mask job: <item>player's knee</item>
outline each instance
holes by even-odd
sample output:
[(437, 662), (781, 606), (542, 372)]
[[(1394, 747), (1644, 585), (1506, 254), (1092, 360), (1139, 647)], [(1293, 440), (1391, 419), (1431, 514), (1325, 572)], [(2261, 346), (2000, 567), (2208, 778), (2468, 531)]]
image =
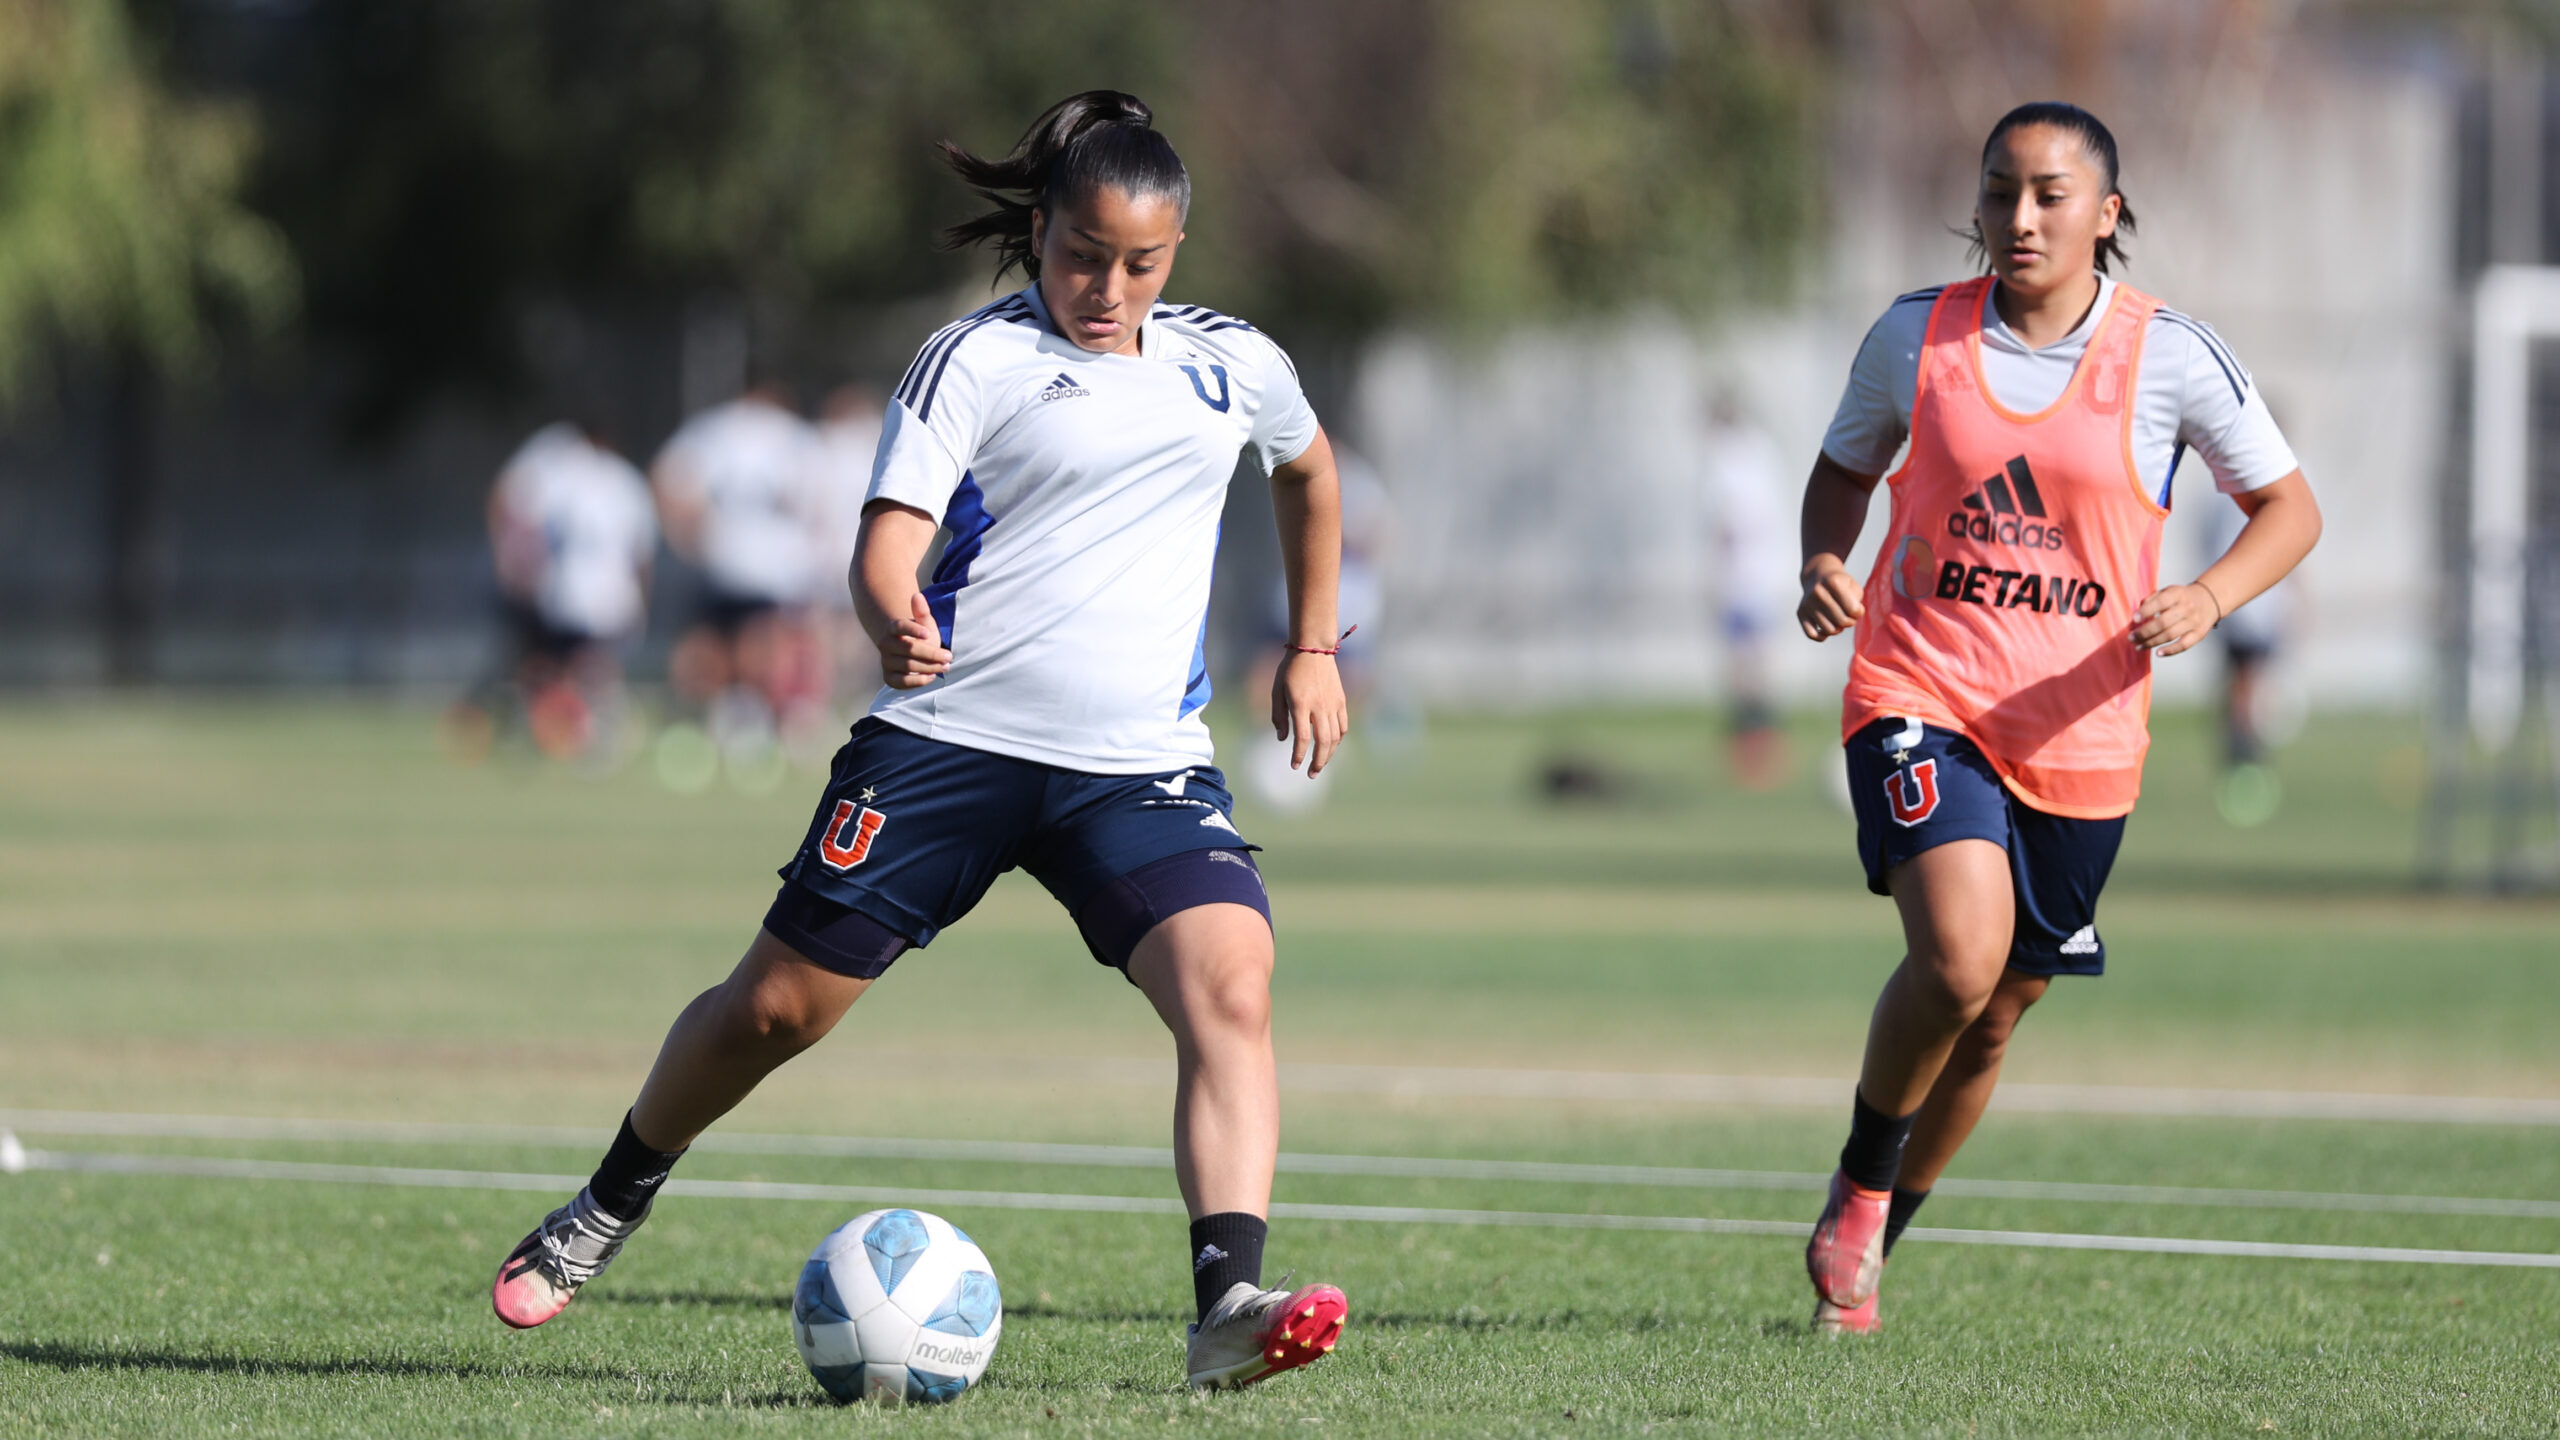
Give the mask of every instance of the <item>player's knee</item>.
[(1226, 1034), (1252, 1036), (1268, 1034), (1271, 1014), (1269, 961), (1246, 955), (1224, 957), (1200, 988), (1200, 1006), (1208, 1023)]
[(753, 1030), (767, 1047), (796, 1052), (818, 1043), (833, 1027), (837, 1016), (803, 1001), (792, 1000), (770, 1001), (760, 1000), (753, 1013)]
[(1916, 998), (1932, 1011), (1964, 1023), (1972, 1023), (1985, 1012), (1997, 988), (2006, 956), (1976, 947), (1951, 947), (1930, 952), (1915, 953), (1906, 968)]
[(739, 987), (727, 1004), (733, 1037), (759, 1049), (794, 1053), (816, 1043), (831, 1030), (842, 1012), (802, 986), (790, 984), (778, 977), (767, 976)]
[(2029, 986), (2010, 983), (2015, 977), (2004, 977), (1977, 1017), (1967, 1036), (1968, 1046), (1987, 1062), (1997, 1064), (2023, 1016), (2042, 994), (2044, 987), (2041, 980)]

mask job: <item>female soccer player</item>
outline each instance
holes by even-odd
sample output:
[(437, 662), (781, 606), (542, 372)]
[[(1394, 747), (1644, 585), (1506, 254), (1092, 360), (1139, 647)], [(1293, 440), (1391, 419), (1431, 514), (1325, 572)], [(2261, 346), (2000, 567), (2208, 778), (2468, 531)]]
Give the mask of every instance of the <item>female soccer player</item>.
[[(2064, 103), (2019, 106), (1995, 125), (1982, 154), (1974, 240), (1991, 274), (1900, 297), (1870, 331), (1806, 489), (1799, 622), (1815, 641), (1856, 629), (1842, 725), (1869, 888), (1896, 901), (1908, 948), (1875, 1007), (1840, 1170), (1807, 1252), (1821, 1329), (1874, 1330), (1883, 1258), (1982, 1114), (2014, 1026), (2056, 975), (2102, 973), (2094, 910), (2140, 786), (2153, 656), (2178, 655), (2295, 567), (2322, 525), (2313, 495), (2246, 373), (2212, 330), (2107, 276), (2135, 222), (2119, 187), (2116, 141), (2092, 114)], [(2249, 519), (2226, 553), (2192, 582), (2157, 587), (2157, 561), (2172, 472), (2191, 447)], [(1863, 590), (1844, 566), (1880, 474), (1907, 438), (1909, 457), (1891, 479), (1890, 528)]]
[[(1322, 771), (1348, 727), (1334, 662), (1339, 496), (1327, 443), (1282, 350), (1241, 319), (1159, 301), (1182, 237), (1191, 186), (1185, 168), (1135, 96), (1096, 90), (1061, 101), (1000, 160), (944, 145), (949, 164), (996, 208), (948, 233), (946, 244), (988, 243), (1033, 283), (934, 334), (894, 393), (866, 501), (850, 578), (859, 618), (879, 654), (885, 686), (834, 761), (832, 778), (761, 928), (732, 974), (685, 1009), (592, 1181), (514, 1249), (493, 1287), (499, 1317), (520, 1328), (549, 1320), (618, 1253), (684, 1148), (779, 1065), (823, 1036), (892, 962), (968, 912), (1002, 871), (1024, 867), (1068, 909), (1093, 956), (1139, 988), (1173, 1034), (1179, 1069), (1174, 1141), (1199, 1318), (1189, 1329), (1188, 1380), (1201, 1387), (1246, 1385), (1330, 1351), (1348, 1306), (1329, 1284), (1282, 1292), (1259, 1284), (1279, 1115), (1268, 1006), (1274, 947), (1267, 900), (1200, 714), (1210, 695), (1203, 651), (1213, 555), (1226, 484), (1241, 449), (1270, 473), (1293, 604), (1292, 652), (1273, 683), (1272, 722), (1310, 774)], [(914, 577), (939, 526), (950, 538), (929, 586)]]

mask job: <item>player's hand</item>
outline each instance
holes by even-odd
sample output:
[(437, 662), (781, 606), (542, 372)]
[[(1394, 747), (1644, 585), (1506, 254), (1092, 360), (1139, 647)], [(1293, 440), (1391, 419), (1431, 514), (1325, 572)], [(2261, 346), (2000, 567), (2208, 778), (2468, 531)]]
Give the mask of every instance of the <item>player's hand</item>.
[(1803, 593), (1796, 614), (1805, 636), (1818, 642), (1848, 631), (1864, 614), (1862, 587), (1838, 558), (1823, 554), (1809, 563), (1801, 574)]
[(1348, 704), (1335, 656), (1292, 651), (1285, 653), (1274, 677), (1271, 717), (1277, 739), (1291, 742), (1291, 769), (1303, 768), (1310, 779), (1323, 771), (1348, 731)]
[(2133, 644), (2164, 657), (2179, 654), (2194, 647), (2218, 624), (2222, 614), (2210, 591), (2199, 585), (2173, 585), (2162, 588), (2143, 600), (2138, 608), (2131, 636)]
[(909, 618), (898, 621), (889, 635), (880, 644), (884, 682), (893, 689), (917, 689), (927, 685), (949, 670), (952, 652), (942, 646), (940, 628), (925, 597), (919, 592), (912, 595)]

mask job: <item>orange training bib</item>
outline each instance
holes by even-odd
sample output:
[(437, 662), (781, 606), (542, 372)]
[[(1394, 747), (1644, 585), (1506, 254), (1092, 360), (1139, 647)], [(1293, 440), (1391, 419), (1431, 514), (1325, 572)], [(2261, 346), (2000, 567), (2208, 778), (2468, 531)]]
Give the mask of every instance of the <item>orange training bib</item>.
[(1979, 350), (1984, 302), (1992, 277), (1947, 286), (1932, 309), (1920, 362), (1907, 460), (1889, 479), (1892, 518), (1866, 589), (1844, 699), (1844, 737), (1883, 717), (1910, 717), (1960, 732), (1981, 750), (2020, 799), (2044, 813), (2110, 819), (2134, 808), (2149, 737), (2150, 656), (2130, 641), (2136, 607), (2155, 587), (2164, 511), (2145, 493), (2130, 451), (2135, 372), (2155, 300), (2119, 283), (2063, 395), (2039, 414), (2022, 415), (2002, 407), (1983, 381)]

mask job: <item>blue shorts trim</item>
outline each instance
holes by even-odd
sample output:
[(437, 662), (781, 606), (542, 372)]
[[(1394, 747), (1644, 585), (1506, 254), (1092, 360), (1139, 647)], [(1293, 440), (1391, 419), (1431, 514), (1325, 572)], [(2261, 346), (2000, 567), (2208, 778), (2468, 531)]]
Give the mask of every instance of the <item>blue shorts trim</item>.
[(2009, 857), (2017, 906), (2009, 968), (2036, 975), (2100, 975), (2106, 952), (2095, 925), (2096, 905), (2122, 842), (2125, 818), (2079, 819), (2042, 813), (2016, 798), (1974, 744), (1959, 733), (1900, 718), (1872, 723), (1850, 738), (1845, 749), (1859, 854), (1872, 892), (1889, 895), (1889, 872), (1924, 851), (1959, 839), (1980, 839), (2001, 845)]
[(1020, 867), (1036, 878), (1071, 915), (1081, 916), (1098, 894), (1150, 863), (1198, 850), (1252, 851), (1232, 821), (1232, 798), (1219, 769), (1203, 765), (1157, 775), (1096, 775), (920, 737), (876, 717), (865, 717), (836, 755), (829, 781), (798, 851), (779, 873), (787, 882), (870, 918), (920, 949), (973, 908), (1000, 874)]

